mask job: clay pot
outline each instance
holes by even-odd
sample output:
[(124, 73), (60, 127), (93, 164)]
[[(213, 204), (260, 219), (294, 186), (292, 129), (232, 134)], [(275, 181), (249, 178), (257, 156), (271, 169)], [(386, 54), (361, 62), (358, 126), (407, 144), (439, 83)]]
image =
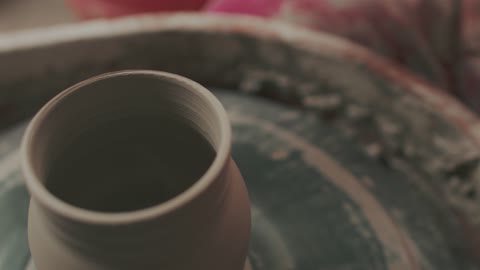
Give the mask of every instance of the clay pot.
[(156, 71), (121, 71), (98, 76), (75, 85), (58, 95), (40, 110), (29, 125), (22, 143), (23, 167), (27, 186), (32, 198), (30, 204), (28, 230), (30, 248), (37, 270), (91, 270), (124, 269), (241, 270), (245, 264), (250, 228), (250, 213), (247, 192), (241, 175), (230, 155), (231, 147), (231, 128), (225, 111), (220, 103), (206, 88), (184, 77)]

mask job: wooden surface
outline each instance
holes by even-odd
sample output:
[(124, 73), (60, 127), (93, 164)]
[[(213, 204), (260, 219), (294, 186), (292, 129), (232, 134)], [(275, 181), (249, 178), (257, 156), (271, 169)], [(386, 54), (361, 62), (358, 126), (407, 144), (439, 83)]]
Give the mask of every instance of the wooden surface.
[(254, 219), (250, 256), (253, 269), (313, 269), (464, 270), (479, 269), (473, 262), (480, 254), (475, 248), (478, 241), (480, 206), (479, 198), (480, 122), (457, 102), (366, 51), (334, 37), (250, 18), (179, 14), (174, 16), (140, 17), (108, 22), (103, 21), (45, 31), (11, 35), (0, 39), (0, 127), (3, 131), (0, 143), (0, 210), (3, 218), (0, 222), (0, 269), (20, 270), (27, 260), (25, 220), (27, 197), (18, 168), (18, 145), (25, 122), (47, 100), (73, 83), (97, 74), (114, 70), (138, 68), (164, 70), (187, 76), (213, 89), (225, 89), (217, 93), (229, 112), (234, 130), (234, 157), (246, 179), (251, 196)]

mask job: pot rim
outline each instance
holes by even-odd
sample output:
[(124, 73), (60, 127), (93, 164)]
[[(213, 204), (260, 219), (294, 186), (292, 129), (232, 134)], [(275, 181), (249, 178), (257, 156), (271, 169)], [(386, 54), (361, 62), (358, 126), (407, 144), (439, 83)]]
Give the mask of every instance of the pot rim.
[[(102, 74), (82, 81), (68, 88), (56, 96), (44, 105), (34, 117), (26, 130), (21, 143), (21, 163), (26, 185), (33, 199), (44, 207), (63, 217), (69, 218), (73, 220), (86, 223), (112, 225), (125, 224), (144, 221), (167, 214), (176, 210), (187, 204), (207, 190), (220, 175), (229, 162), (231, 151), (232, 132), (228, 116), (222, 104), (210, 91), (198, 83), (185, 77), (167, 72), (148, 70), (123, 70)], [(102, 80), (120, 76), (130, 76), (134, 75), (151, 75), (171, 82), (194, 91), (201, 95), (219, 117), (218, 123), (220, 138), (215, 158), (207, 170), (194, 184), (176, 196), (166, 201), (147, 208), (117, 213), (101, 212), (84, 209), (64, 202), (49, 192), (34, 170), (30, 154), (34, 139), (34, 135), (48, 114), (67, 96), (79, 90), (89, 84)]]

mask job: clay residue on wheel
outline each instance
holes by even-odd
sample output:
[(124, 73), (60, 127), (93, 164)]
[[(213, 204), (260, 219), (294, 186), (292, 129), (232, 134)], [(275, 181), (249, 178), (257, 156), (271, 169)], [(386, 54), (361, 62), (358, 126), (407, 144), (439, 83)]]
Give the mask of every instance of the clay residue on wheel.
[[(286, 104), (314, 112), (320, 118), (333, 126), (362, 146), (365, 152), (371, 157), (377, 160), (386, 167), (399, 170), (410, 176), (414, 183), (442, 204), (445, 197), (450, 204), (468, 215), (475, 224), (480, 224), (480, 199), (477, 195), (480, 190), (480, 153), (476, 144), (471, 140), (465, 139), (465, 132), (454, 126), (439, 115), (436, 111), (421, 100), (405, 92), (406, 90), (376, 77), (365, 68), (360, 66), (354, 69), (340, 68), (347, 64), (339, 61), (332, 64), (339, 65), (336, 69), (332, 67), (325, 68), (321, 84), (303, 77), (295, 77), (277, 72), (270, 72), (251, 70), (244, 79), (242, 85), (244, 91), (269, 98)], [(342, 73), (345, 80), (341, 81), (340, 75), (334, 76), (336, 72)], [(349, 76), (349, 72), (355, 73), (355, 76)], [(277, 91), (268, 90), (273, 88)]]

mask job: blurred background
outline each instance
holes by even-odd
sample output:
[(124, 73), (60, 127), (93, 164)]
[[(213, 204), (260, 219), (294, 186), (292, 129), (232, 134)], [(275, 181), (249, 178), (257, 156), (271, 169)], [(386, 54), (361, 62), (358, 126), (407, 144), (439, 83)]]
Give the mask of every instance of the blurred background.
[(284, 21), (343, 36), (380, 54), (387, 57), (413, 72), (428, 82), (461, 100), (475, 111), (480, 112), (480, 92), (478, 88), (479, 83), (480, 65), (478, 60), (479, 38), (478, 16), (480, 8), (480, 0), (265, 0), (261, 1), (251, 0), (110, 0), (1, 0), (0, 5), (0, 32), (7, 32), (24, 29), (97, 18), (110, 18), (134, 14), (173, 11), (220, 12), (235, 14), (246, 14)]
[(0, 31), (4, 32), (51, 25), (74, 21), (75, 17), (74, 13), (68, 6), (64, 0), (45, 0), (41, 1), (35, 0), (0, 0)]

